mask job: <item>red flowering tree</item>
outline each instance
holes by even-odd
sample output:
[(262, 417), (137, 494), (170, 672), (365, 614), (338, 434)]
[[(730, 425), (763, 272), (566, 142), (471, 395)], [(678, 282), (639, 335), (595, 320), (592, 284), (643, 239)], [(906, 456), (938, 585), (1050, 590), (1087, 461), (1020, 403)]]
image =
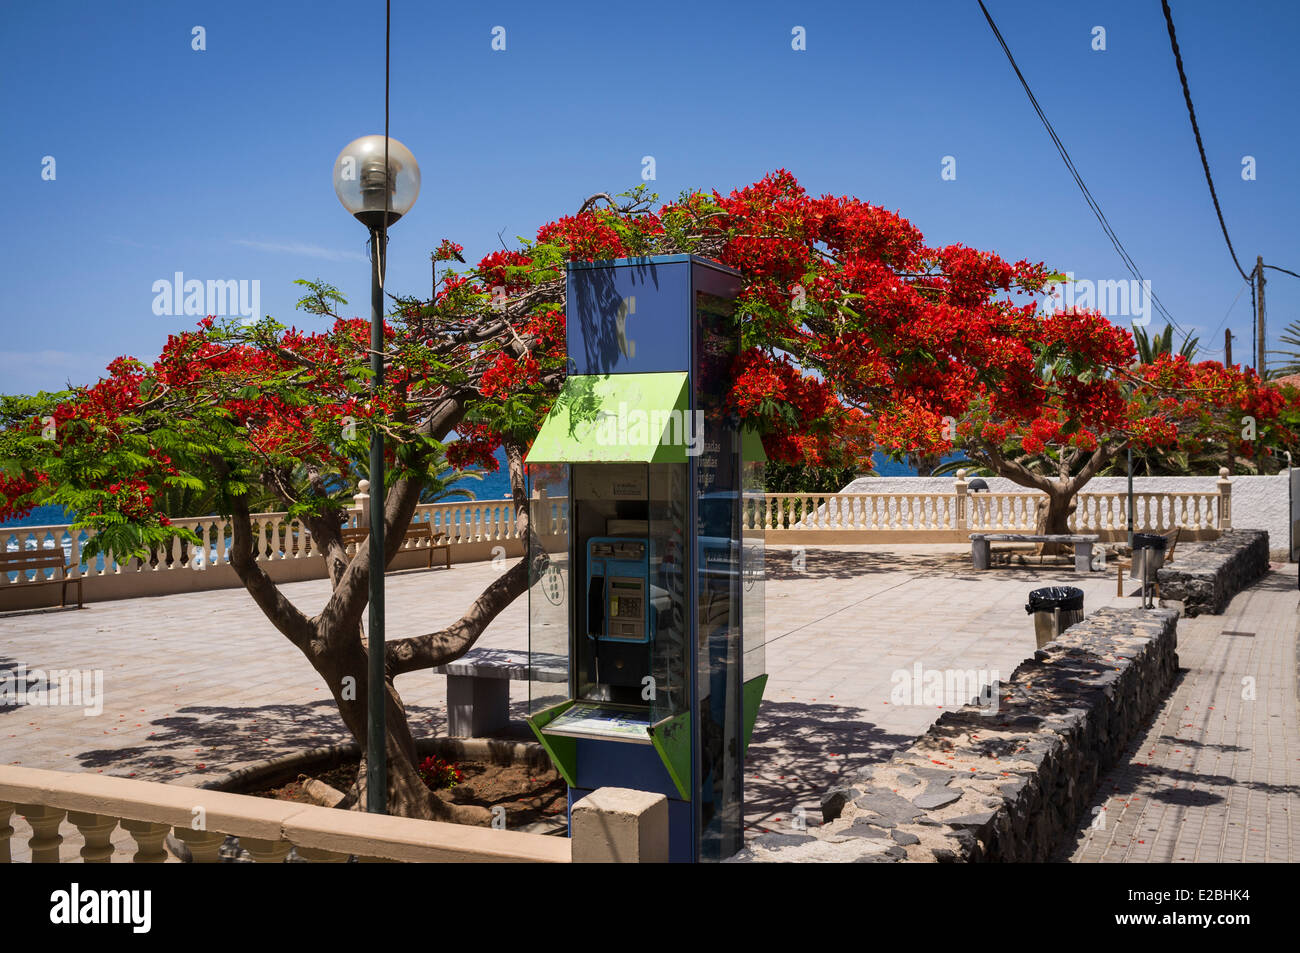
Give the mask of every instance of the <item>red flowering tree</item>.
[(1056, 278), (1040, 263), (1014, 262), (958, 245), (930, 248), (916, 229), (900, 216), (849, 197), (809, 196), (788, 173), (779, 172), (730, 195), (695, 199), (724, 238), (718, 257), (746, 273), (742, 329), (747, 349), (740, 359), (732, 401), (737, 410), (769, 430), (764, 444), (775, 459), (831, 464), (881, 448), (895, 457), (932, 458), (958, 450), (1002, 476), (1048, 495), (1040, 526), (1046, 532), (1065, 533), (1078, 491), (1131, 443), (1144, 446), (1215, 447), (1248, 457), (1269, 444), (1294, 441), (1282, 422), (1285, 397), (1251, 372), (1167, 354), (1138, 365), (1132, 336), (1097, 312), (1041, 312), (1034, 298)]

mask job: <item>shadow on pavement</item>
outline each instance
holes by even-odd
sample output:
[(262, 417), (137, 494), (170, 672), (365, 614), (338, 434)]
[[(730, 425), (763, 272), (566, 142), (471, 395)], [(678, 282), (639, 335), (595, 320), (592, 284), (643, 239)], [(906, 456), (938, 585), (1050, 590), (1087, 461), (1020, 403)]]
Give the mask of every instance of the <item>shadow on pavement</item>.
[(808, 824), (819, 824), (822, 820), (814, 807), (829, 788), (851, 779), (861, 767), (888, 759), (893, 752), (914, 742), (914, 736), (887, 732), (872, 724), (869, 714), (861, 709), (828, 704), (764, 701), (745, 762), (745, 814), (752, 828), (789, 830), (790, 819), (801, 805), (809, 810)]

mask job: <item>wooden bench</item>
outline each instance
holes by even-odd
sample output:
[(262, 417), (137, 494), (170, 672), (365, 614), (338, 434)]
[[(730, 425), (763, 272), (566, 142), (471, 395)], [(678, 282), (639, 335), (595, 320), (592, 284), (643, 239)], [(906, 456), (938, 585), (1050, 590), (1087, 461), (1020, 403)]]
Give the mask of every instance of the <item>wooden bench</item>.
[[(433, 555), (435, 551), (442, 551), (445, 559), (445, 568), (450, 569), (450, 537), (446, 534), (434, 534), (430, 523), (426, 522), (411, 523), (404, 536), (404, 543), (413, 541), (417, 547), (420, 540), (428, 540), (424, 548), (428, 554), (427, 568), (433, 569)], [(369, 529), (365, 527), (359, 528), (345, 528), (341, 530), (342, 541), (345, 546), (353, 544), (359, 546), (369, 538)]]
[[(78, 600), (78, 608), (84, 608), (82, 593), (82, 580), (80, 576), (72, 577), (67, 574), (74, 568), (71, 564), (66, 563), (62, 550), (42, 549), (6, 552), (0, 552), (0, 571), (5, 573), (17, 571), (24, 580), (28, 570), (36, 570), (36, 578), (34, 582), (23, 582), (18, 585), (61, 585), (61, 608), (67, 608), (67, 586), (75, 583)], [(55, 569), (54, 577), (48, 579), (44, 577), (44, 569)]]
[(1092, 549), (1099, 539), (1098, 535), (1051, 534), (1007, 534), (971, 534), (973, 565), (975, 569), (989, 569), (991, 565), (991, 542), (1016, 542), (1069, 543), (1075, 547), (1075, 572), (1091, 572)]
[(562, 656), (538, 653), (531, 656), (526, 652), (483, 648), (473, 650), (455, 661), (433, 668), (434, 675), (447, 675), (447, 705), (450, 737), (484, 737), (500, 731), (509, 723), (509, 681), (568, 682), (567, 659)]

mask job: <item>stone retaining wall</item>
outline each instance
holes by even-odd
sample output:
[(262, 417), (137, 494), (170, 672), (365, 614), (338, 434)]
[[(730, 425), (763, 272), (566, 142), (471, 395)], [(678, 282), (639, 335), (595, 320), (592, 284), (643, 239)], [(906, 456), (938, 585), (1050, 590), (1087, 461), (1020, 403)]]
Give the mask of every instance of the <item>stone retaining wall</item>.
[(1162, 600), (1180, 602), (1188, 617), (1203, 614), (1222, 614), (1232, 597), (1269, 573), (1269, 534), (1265, 530), (1247, 529), (1227, 530), (1219, 539), (1195, 546), (1184, 555), (1181, 551), (1175, 553), (1175, 561), (1157, 572)]
[(1177, 676), (1176, 610), (1138, 610), (1107, 607), (1079, 623), (1017, 667), (998, 693), (996, 706), (971, 705), (945, 713), (917, 742), (885, 763), (864, 768), (853, 783), (831, 790), (823, 800), (824, 825), (797, 832), (760, 834), (733, 862), (1003, 862), (1044, 861), (1077, 827), (1102, 773), (1120, 757), (1131, 740), (1145, 726)]

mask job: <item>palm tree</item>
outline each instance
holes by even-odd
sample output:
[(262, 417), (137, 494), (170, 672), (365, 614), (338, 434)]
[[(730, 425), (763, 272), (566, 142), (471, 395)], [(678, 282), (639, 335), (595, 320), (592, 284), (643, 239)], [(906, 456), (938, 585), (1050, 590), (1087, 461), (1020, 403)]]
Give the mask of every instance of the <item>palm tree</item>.
[(1269, 357), (1275, 357), (1283, 363), (1279, 366), (1270, 367), (1267, 375), (1270, 379), (1300, 373), (1300, 319), (1287, 325), (1279, 339), (1281, 343), (1291, 346), (1285, 349), (1271, 350), (1267, 352)]
[(1177, 351), (1173, 351), (1173, 326), (1167, 323), (1162, 332), (1151, 339), (1143, 327), (1135, 327), (1133, 332), (1134, 340), (1137, 348), (1139, 364), (1152, 364), (1159, 355), (1180, 355), (1192, 360), (1199, 349), (1199, 338), (1187, 334)]

